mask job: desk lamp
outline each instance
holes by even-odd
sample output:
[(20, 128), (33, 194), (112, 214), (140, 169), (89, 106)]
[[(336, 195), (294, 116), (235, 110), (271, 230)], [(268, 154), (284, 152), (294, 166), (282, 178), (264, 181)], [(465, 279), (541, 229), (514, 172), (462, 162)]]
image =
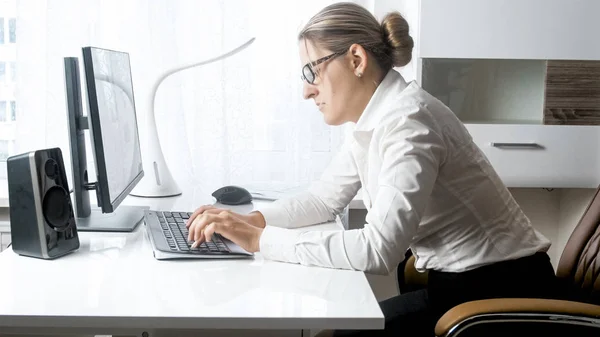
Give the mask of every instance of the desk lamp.
[(159, 141), (154, 110), (154, 105), (156, 93), (161, 83), (168, 77), (180, 71), (222, 60), (239, 52), (246, 48), (255, 41), (254, 37), (238, 47), (224, 54), (204, 61), (176, 67), (167, 71), (157, 79), (153, 85), (149, 95), (145, 98), (147, 101), (149, 109), (146, 120), (146, 129), (145, 142), (143, 142), (141, 148), (143, 167), (145, 172), (144, 176), (130, 194), (139, 197), (165, 197), (176, 196), (182, 194), (181, 190), (174, 179), (166, 163)]

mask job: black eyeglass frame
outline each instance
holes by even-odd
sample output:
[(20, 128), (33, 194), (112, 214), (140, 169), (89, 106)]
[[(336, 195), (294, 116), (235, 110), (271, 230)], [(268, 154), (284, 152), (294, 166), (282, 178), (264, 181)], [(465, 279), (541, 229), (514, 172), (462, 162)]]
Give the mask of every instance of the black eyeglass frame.
[(302, 67), (302, 72), (301, 79), (309, 84), (313, 85), (316, 78), (316, 74), (317, 75), (313, 69), (316, 66), (335, 57), (343, 55), (345, 53), (333, 53), (329, 55), (308, 63)]

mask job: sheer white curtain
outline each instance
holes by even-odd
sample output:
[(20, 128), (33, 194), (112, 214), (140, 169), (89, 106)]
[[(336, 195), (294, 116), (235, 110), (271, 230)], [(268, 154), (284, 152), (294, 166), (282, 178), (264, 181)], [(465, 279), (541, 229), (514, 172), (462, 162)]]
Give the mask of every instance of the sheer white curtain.
[[(318, 177), (338, 148), (347, 127), (328, 127), (312, 101), (304, 101), (301, 96), (302, 85), (296, 35), (304, 23), (321, 8), (335, 1), (325, 0), (263, 1), (251, 0), (162, 0), (158, 1), (136, 0), (91, 0), (83, 1), (61, 0), (19, 0), (17, 6), (18, 33), (17, 60), (19, 71), (17, 77), (18, 122), (17, 131), (17, 152), (57, 146), (63, 150), (69, 174), (70, 164), (64, 88), (63, 56), (81, 56), (81, 46), (91, 46), (126, 51), (130, 55), (140, 133), (144, 136), (144, 123), (148, 108), (145, 104), (145, 97), (158, 76), (168, 69), (214, 56), (237, 46), (254, 36), (257, 40), (248, 49), (223, 61), (177, 73), (163, 82), (157, 93), (155, 111), (161, 145), (173, 175), (180, 185), (197, 185), (211, 190), (226, 184), (263, 184), (271, 186), (289, 186), (305, 184)], [(356, 1), (368, 7), (371, 1)], [(91, 164), (91, 150), (87, 156)]]

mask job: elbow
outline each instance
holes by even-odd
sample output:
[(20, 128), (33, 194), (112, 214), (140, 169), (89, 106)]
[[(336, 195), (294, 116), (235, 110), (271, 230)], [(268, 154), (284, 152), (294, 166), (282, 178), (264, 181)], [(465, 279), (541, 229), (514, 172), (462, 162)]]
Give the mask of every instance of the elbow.
[(362, 271), (369, 274), (388, 276), (391, 272), (395, 270), (396, 266), (393, 266), (391, 259), (387, 259), (383, 257), (377, 252), (373, 249), (369, 258), (363, 266)]
[(355, 269), (369, 274), (380, 275), (388, 275), (394, 271), (400, 261), (398, 259), (396, 255), (396, 250), (384, 244), (382, 239), (373, 237), (371, 230), (369, 231), (370, 227), (365, 226), (365, 228), (354, 232), (353, 238), (347, 237), (345, 243), (350, 249), (346, 250), (349, 264)]
[(388, 265), (382, 262), (377, 262), (379, 263), (374, 263), (364, 270), (362, 270), (366, 273), (376, 275), (386, 276), (390, 274), (395, 268), (389, 268)]
[(365, 226), (362, 232), (363, 236), (362, 239), (365, 247), (362, 251), (367, 253), (362, 253), (362, 271), (369, 274), (380, 275), (388, 275), (397, 269), (397, 265), (401, 262), (398, 258), (398, 255), (402, 255), (404, 254), (398, 254), (395, 245), (391, 245), (385, 244), (385, 240), (381, 237), (378, 238), (374, 236), (374, 232), (369, 230), (372, 226)]

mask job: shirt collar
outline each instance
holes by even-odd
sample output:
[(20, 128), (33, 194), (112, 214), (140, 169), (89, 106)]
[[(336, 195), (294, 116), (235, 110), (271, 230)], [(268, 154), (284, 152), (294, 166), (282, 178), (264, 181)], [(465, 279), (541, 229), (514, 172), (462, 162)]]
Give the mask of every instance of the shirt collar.
[(386, 108), (387, 102), (397, 97), (397, 95), (407, 87), (407, 83), (399, 73), (391, 68), (377, 88), (355, 126), (355, 131), (372, 131), (379, 123), (387, 113), (392, 110)]

